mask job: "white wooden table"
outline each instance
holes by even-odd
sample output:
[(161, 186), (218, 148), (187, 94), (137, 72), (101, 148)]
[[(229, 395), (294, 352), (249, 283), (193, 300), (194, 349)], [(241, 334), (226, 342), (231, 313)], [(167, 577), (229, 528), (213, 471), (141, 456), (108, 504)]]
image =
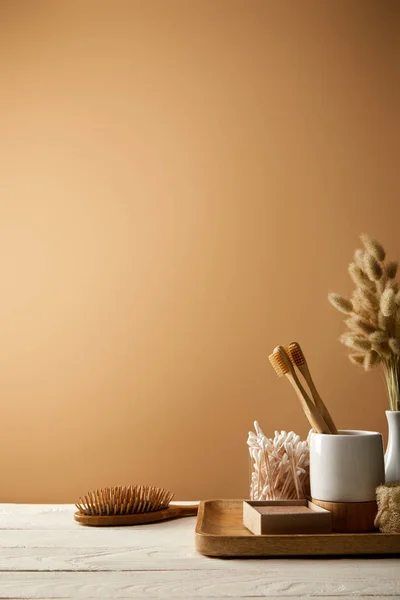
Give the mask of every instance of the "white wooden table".
[(70, 505), (24, 505), (0, 504), (0, 598), (26, 598), (45, 599), (64, 598), (107, 599), (195, 598), (199, 599), (224, 598), (325, 598), (362, 598), (375, 599), (400, 598), (400, 559), (266, 559), (226, 560), (206, 558), (195, 552), (194, 545), (195, 518), (187, 518), (158, 524), (116, 528), (87, 528), (73, 522), (74, 507)]

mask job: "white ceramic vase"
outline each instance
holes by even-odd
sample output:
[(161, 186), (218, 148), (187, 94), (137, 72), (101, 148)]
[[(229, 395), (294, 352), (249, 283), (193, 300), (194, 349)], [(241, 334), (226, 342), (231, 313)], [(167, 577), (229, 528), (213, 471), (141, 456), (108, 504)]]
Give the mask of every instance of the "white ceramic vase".
[(370, 502), (375, 500), (375, 488), (385, 481), (383, 443), (382, 434), (375, 432), (352, 430), (339, 430), (338, 435), (333, 435), (312, 433), (309, 440), (310, 448), (310, 474), (311, 496), (317, 500), (331, 502)]
[(400, 411), (386, 411), (386, 415), (388, 423), (388, 443), (385, 455), (385, 464), (386, 482), (400, 481)]

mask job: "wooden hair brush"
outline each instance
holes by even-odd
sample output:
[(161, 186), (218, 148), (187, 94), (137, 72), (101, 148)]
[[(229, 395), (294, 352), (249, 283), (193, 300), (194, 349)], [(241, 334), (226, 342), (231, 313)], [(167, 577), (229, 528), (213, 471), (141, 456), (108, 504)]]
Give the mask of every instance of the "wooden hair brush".
[(114, 526), (144, 524), (180, 517), (197, 515), (198, 505), (190, 505), (182, 506), (176, 505), (170, 506), (174, 494), (162, 488), (147, 486), (135, 485), (133, 486), (119, 486), (94, 490), (89, 492), (76, 503), (78, 510), (74, 515), (74, 519), (83, 525), (96, 526)]
[(319, 394), (310, 373), (305, 356), (300, 346), (296, 341), (289, 344), (288, 353), (293, 365), (295, 365), (303, 376), (311, 392), (315, 405), (319, 411), (329, 428), (332, 434), (337, 434), (338, 431), (334, 422), (325, 404)]

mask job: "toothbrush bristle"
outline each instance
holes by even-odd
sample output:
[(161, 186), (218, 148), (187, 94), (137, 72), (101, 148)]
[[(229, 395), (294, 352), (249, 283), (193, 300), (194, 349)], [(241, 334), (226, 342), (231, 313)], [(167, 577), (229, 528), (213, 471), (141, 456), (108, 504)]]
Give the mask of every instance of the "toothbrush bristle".
[(306, 363), (304, 355), (302, 350), (300, 346), (297, 342), (292, 342), (291, 344), (290, 342), (288, 349), (288, 353), (292, 363), (297, 366), (301, 366), (305, 364)]
[(288, 367), (285, 363), (279, 351), (275, 351), (269, 356), (269, 360), (276, 373), (278, 377), (282, 377), (288, 373), (289, 372), (289, 368)]

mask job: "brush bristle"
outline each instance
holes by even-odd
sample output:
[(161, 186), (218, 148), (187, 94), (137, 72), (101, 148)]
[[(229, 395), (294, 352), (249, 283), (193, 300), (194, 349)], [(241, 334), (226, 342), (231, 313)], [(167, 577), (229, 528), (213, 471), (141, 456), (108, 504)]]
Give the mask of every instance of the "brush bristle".
[(279, 351), (275, 350), (269, 357), (269, 360), (275, 371), (278, 376), (278, 377), (282, 377), (288, 373), (289, 369), (285, 363)]
[(293, 364), (297, 366), (301, 366), (305, 364), (306, 363), (304, 355), (301, 348), (297, 342), (293, 342), (289, 344), (288, 351), (292, 364)]
[(136, 486), (119, 486), (108, 488), (104, 488), (90, 491), (84, 496), (80, 498), (76, 506), (81, 513), (85, 515), (117, 515), (142, 513), (155, 511), (167, 508), (174, 494), (162, 488), (150, 486)]

